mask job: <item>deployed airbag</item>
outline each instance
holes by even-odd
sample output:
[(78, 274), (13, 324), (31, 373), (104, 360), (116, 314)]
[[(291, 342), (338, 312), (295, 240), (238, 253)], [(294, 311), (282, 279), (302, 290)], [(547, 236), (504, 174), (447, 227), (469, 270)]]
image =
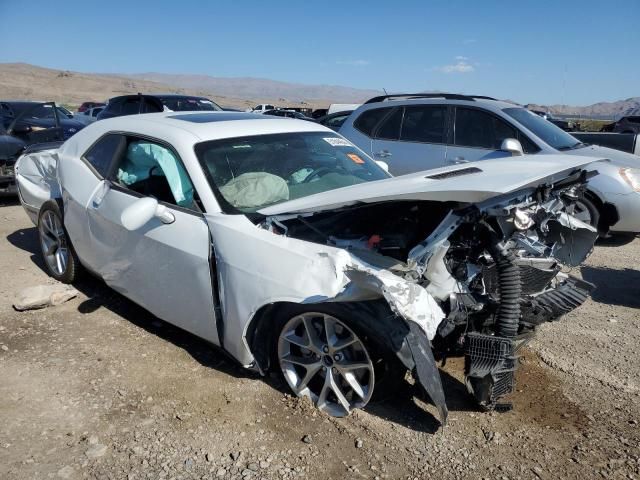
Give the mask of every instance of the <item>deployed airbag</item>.
[(129, 145), (126, 157), (118, 170), (118, 181), (125, 185), (129, 186), (149, 178), (152, 175), (161, 175), (165, 176), (176, 202), (179, 206), (190, 207), (193, 203), (193, 187), (184, 168), (170, 150), (159, 145), (145, 142), (136, 142)]
[(226, 200), (233, 206), (237, 208), (254, 208), (275, 203), (281, 201), (285, 201), (289, 199), (289, 190), (286, 181), (282, 178), (276, 175), (265, 172), (248, 172), (240, 175), (230, 181), (219, 189)]

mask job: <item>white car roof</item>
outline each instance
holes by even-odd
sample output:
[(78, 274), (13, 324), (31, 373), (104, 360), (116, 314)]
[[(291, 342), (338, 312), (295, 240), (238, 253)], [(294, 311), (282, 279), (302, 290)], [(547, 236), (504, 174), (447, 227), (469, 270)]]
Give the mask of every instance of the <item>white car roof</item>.
[(257, 135), (297, 132), (326, 132), (334, 136), (336, 132), (315, 122), (282, 117), (257, 115), (252, 113), (216, 111), (206, 112), (181, 112), (168, 111), (156, 113), (122, 116), (96, 121), (84, 128), (65, 143), (64, 149), (68, 148), (72, 153), (80, 154), (90, 147), (96, 139), (109, 132), (125, 132), (143, 135), (164, 140), (175, 146), (181, 145), (190, 148), (196, 143), (212, 140)]

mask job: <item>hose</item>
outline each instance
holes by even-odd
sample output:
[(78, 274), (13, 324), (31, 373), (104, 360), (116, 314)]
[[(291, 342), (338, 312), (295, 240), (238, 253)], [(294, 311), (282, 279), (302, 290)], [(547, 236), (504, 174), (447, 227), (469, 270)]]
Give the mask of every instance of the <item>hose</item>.
[(500, 303), (496, 317), (496, 333), (498, 336), (511, 338), (517, 336), (521, 312), (521, 307), (520, 302), (522, 291), (520, 269), (516, 263), (516, 257), (513, 252), (507, 249), (502, 242), (490, 243), (488, 250), (496, 263), (500, 298)]

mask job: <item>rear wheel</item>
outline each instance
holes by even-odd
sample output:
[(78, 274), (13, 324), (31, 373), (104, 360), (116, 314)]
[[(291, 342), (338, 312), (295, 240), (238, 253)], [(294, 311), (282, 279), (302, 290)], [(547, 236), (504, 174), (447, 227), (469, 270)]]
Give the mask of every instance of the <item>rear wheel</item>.
[(42, 205), (39, 215), (38, 226), (39, 241), (45, 265), (49, 274), (55, 279), (64, 283), (72, 283), (76, 278), (79, 272), (80, 264), (68, 238), (67, 233), (64, 227), (62, 214), (59, 205), (54, 201), (48, 201)]

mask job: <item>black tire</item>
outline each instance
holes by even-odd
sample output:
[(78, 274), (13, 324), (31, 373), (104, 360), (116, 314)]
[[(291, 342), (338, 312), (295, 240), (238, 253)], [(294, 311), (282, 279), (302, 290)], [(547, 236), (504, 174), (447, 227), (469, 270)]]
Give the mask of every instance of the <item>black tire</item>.
[(580, 209), (586, 211), (589, 215), (590, 219), (587, 223), (594, 227), (598, 229), (599, 224), (600, 220), (600, 212), (596, 204), (586, 196), (584, 196), (575, 202), (575, 208)]
[(327, 302), (316, 304), (286, 304), (275, 310), (272, 334), (270, 340), (270, 364), (272, 370), (277, 369), (278, 377), (287, 386), (278, 358), (278, 340), (281, 332), (289, 320), (298, 315), (310, 312), (325, 313), (338, 319), (349, 327), (363, 343), (373, 364), (375, 381), (371, 398), (368, 403), (378, 402), (397, 395), (403, 384), (409, 386), (404, 380), (407, 370), (390, 348), (372, 335), (365, 326), (375, 327), (371, 316), (385, 314), (382, 302), (334, 303)]
[[(48, 274), (60, 282), (69, 284), (74, 282), (78, 277), (81, 270), (81, 266), (63, 223), (63, 215), (59, 205), (55, 200), (51, 200), (44, 203), (40, 210), (38, 218), (38, 238), (45, 267)], [(58, 222), (58, 250), (66, 249), (66, 260), (63, 264), (59, 263), (52, 263), (50, 257), (52, 253), (47, 251), (47, 240), (50, 242), (53, 236), (50, 231), (50, 222), (54, 217)]]

